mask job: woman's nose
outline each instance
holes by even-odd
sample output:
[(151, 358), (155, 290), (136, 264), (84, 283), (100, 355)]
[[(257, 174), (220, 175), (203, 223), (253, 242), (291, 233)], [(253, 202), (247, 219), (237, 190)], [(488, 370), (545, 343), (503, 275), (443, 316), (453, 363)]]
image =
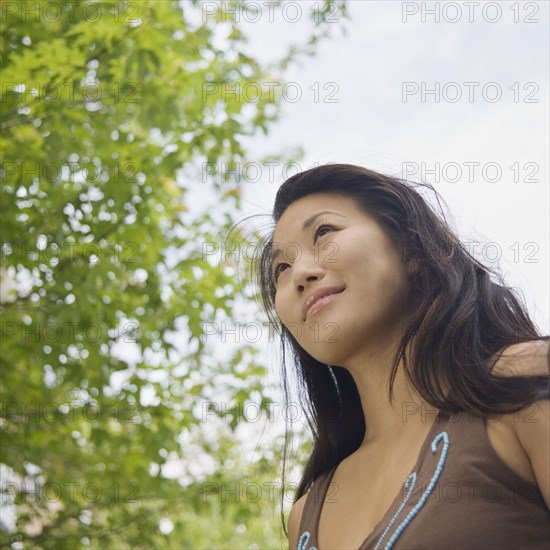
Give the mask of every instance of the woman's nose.
[(293, 267), (294, 284), (299, 290), (303, 290), (313, 282), (320, 280), (325, 276), (325, 269), (317, 262), (313, 259), (304, 259), (297, 261)]

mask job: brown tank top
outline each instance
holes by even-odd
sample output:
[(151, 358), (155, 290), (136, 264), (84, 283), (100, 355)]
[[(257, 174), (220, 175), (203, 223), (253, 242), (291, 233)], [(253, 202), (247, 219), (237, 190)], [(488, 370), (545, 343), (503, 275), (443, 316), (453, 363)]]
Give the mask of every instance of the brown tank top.
[[(414, 468), (383, 518), (358, 549), (433, 550), (550, 550), (550, 513), (537, 486), (521, 478), (496, 453), (487, 435), (486, 423), (492, 421), (466, 412), (447, 415), (439, 412), (429, 433), (421, 448)], [(297, 545), (298, 550), (318, 550), (317, 533), (322, 507), (338, 500), (338, 487), (331, 482), (336, 466), (316, 479), (310, 489), (303, 510)]]

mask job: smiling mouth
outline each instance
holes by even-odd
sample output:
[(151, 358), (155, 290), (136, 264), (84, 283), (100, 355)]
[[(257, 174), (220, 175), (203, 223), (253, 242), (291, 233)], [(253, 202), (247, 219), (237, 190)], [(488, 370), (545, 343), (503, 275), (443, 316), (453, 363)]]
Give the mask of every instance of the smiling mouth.
[(306, 319), (314, 315), (323, 308), (334, 300), (337, 296), (343, 292), (343, 290), (341, 291), (326, 295), (316, 300), (308, 309), (306, 313)]

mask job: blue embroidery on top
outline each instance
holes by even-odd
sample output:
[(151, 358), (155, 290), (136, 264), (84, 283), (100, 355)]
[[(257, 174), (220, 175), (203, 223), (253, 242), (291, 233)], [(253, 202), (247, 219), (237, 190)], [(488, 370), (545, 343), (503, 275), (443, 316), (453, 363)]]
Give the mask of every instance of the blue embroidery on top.
[[(377, 543), (374, 550), (377, 550), (382, 541), (383, 540), (394, 523), (409, 499), (416, 484), (416, 473), (414, 472), (407, 477), (405, 484), (405, 488), (408, 488), (408, 491), (406, 496), (399, 508), (390, 521), (388, 525), (382, 534)], [(409, 483), (411, 483), (410, 488)]]
[(308, 549), (307, 544), (312, 534), (308, 531), (304, 531), (300, 537), (297, 548), (297, 550), (318, 550), (316, 547), (312, 547)]
[[(448, 452), (449, 444), (449, 438), (447, 432), (444, 431), (437, 435), (432, 442), (431, 447), (432, 453), (436, 454), (437, 450), (437, 446), (440, 441), (444, 440), (443, 448), (435, 471), (426, 490), (419, 501), (396, 529), (386, 545), (384, 550), (390, 550), (404, 530), (424, 505), (438, 480), (443, 470)], [(389, 524), (378, 540), (374, 550), (378, 550), (379, 546), (407, 502), (416, 483), (416, 473), (414, 472), (408, 476), (405, 487), (412, 481), (412, 485), (408, 488), (408, 492), (400, 507), (394, 515)]]

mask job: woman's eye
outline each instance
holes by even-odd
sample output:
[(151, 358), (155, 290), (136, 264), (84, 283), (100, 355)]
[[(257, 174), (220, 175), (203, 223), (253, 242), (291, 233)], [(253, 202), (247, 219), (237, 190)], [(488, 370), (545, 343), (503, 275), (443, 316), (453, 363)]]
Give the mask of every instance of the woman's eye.
[(273, 273), (275, 281), (277, 280), (282, 270), (283, 271), (287, 266), (288, 268), (288, 264), (284, 263), (280, 263), (274, 268)]
[(316, 229), (315, 233), (315, 237), (319, 237), (324, 235), (329, 231), (334, 229), (334, 227), (330, 225), (326, 224), (323, 224)]

